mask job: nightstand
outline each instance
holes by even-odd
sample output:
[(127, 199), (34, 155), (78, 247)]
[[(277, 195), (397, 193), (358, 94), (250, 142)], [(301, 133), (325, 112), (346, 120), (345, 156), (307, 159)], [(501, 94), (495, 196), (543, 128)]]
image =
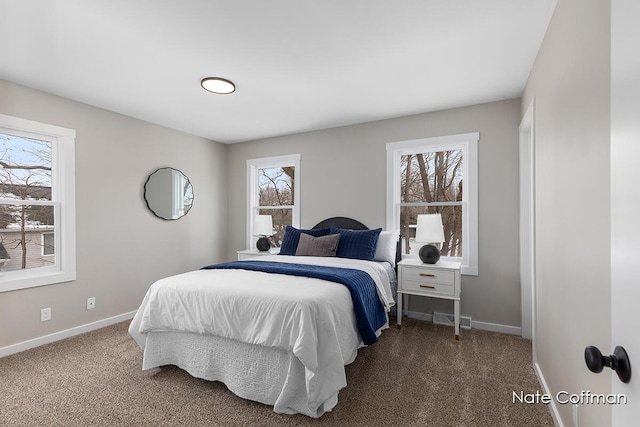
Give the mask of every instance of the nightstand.
[(455, 339), (459, 339), (460, 311), (461, 278), (460, 269), (460, 263), (454, 262), (439, 262), (435, 264), (428, 264), (424, 263), (419, 259), (405, 259), (398, 263), (398, 268), (397, 325), (401, 326), (403, 295), (413, 295), (453, 300), (454, 304), (454, 319)]
[(244, 260), (257, 257), (270, 255), (274, 255), (279, 253), (280, 248), (273, 248), (268, 251), (259, 251), (256, 249), (251, 249), (239, 251), (237, 253), (238, 260)]

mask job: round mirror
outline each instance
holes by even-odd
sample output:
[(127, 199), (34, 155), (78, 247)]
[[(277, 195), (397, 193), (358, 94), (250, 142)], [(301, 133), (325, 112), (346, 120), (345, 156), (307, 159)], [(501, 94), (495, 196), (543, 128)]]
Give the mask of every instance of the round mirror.
[(187, 214), (192, 206), (194, 197), (192, 186), (189, 180), (183, 173), (176, 169), (165, 167), (157, 170), (149, 176), (144, 186), (144, 195), (148, 208), (158, 217), (167, 220), (176, 220)]

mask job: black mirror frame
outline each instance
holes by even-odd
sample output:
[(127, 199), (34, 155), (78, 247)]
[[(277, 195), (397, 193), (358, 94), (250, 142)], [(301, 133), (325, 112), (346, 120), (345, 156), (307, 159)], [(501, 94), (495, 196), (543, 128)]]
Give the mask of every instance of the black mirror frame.
[[(156, 217), (166, 221), (174, 221), (180, 219), (187, 215), (192, 208), (195, 198), (195, 193), (193, 189), (193, 185), (190, 180), (189, 177), (180, 170), (175, 168), (166, 166), (167, 167), (161, 167), (157, 169), (148, 176), (143, 187), (143, 196), (148, 209)], [(166, 218), (157, 214), (151, 207), (148, 199), (147, 198), (147, 185), (153, 175), (160, 171), (166, 169), (178, 172), (184, 176), (191, 186), (192, 200), (191, 204), (188, 210), (182, 215), (176, 218)]]

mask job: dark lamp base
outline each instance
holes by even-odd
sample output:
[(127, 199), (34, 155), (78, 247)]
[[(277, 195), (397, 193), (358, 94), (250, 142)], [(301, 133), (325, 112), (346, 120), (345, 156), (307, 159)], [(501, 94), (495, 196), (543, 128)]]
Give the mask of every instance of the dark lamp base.
[(258, 250), (262, 252), (270, 250), (271, 246), (269, 239), (265, 237), (262, 237), (257, 240), (257, 242), (256, 246)]
[(436, 246), (432, 245), (423, 245), (419, 252), (419, 256), (423, 263), (432, 264), (436, 264), (440, 258), (440, 251)]

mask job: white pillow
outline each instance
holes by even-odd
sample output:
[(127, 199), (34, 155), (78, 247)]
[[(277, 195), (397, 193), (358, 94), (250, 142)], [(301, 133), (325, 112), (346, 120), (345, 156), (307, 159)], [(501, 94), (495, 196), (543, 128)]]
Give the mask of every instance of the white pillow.
[(396, 251), (399, 235), (399, 231), (381, 231), (378, 241), (376, 251), (374, 258), (374, 261), (384, 261), (389, 262), (393, 266), (395, 266), (396, 258)]

